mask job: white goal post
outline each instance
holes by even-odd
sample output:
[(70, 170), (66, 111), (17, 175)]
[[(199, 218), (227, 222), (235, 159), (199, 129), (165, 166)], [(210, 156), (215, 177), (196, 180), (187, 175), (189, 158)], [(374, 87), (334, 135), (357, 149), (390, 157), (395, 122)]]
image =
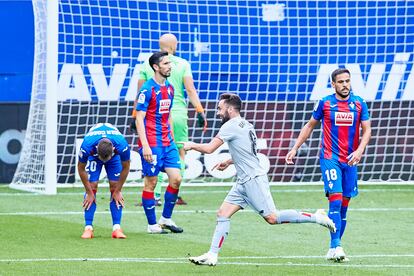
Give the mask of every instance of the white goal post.
[[(130, 143), (133, 151), (137, 152), (137, 137), (127, 129), (136, 92), (140, 66), (149, 54), (158, 50), (158, 37), (164, 33), (173, 32), (180, 42), (177, 54), (190, 62), (197, 90), (207, 112), (209, 127), (205, 134), (196, 125), (193, 107), (189, 107), (189, 137), (194, 141), (207, 143), (217, 132), (221, 123), (215, 116), (217, 100), (221, 92), (234, 92), (240, 95), (244, 103), (242, 114), (256, 126), (261, 163), (268, 169), (269, 180), (273, 183), (312, 183), (321, 181), (318, 158), (321, 133), (317, 128), (299, 152), (294, 166), (286, 166), (284, 158), (299, 132), (311, 115), (315, 100), (333, 91), (330, 86), (329, 74), (337, 67), (347, 67), (351, 72), (352, 90), (367, 101), (372, 119), (373, 137), (358, 168), (360, 181), (406, 183), (414, 181), (414, 43), (414, 1), (308, 1), (302, 0), (280, 1), (212, 1), (208, 0), (112, 1), (33, 0), (36, 35), (32, 96), (26, 137), (21, 156), (11, 187), (50, 194), (56, 193), (57, 187), (76, 182), (76, 144), (93, 124), (107, 122), (117, 126)], [(229, 156), (225, 145), (210, 156), (189, 152), (186, 158), (187, 169), (185, 183), (231, 183), (235, 172), (233, 167), (224, 172), (211, 171), (212, 163)], [(128, 181), (141, 184), (137, 159)]]
[(59, 9), (58, 1), (51, 1), (33, 0), (33, 8), (35, 24), (35, 45), (31, 102), (26, 134), (20, 159), (14, 177), (10, 186), (11, 188), (48, 194), (57, 194), (57, 188), (57, 87), (58, 65), (58, 23)]

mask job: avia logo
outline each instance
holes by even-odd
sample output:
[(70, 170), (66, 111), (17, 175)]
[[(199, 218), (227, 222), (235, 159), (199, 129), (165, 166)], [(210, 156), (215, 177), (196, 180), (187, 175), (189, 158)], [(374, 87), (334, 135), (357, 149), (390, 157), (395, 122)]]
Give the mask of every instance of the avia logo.
[(125, 95), (121, 97), (121, 95), (127, 75), (129, 69), (129, 64), (115, 64), (111, 70), (112, 75), (108, 76), (105, 74), (103, 64), (89, 64), (84, 68), (79, 64), (75, 64), (65, 63), (61, 68), (57, 85), (58, 96), (57, 96), (59, 101), (71, 100), (86, 101), (92, 101), (92, 97), (88, 86), (89, 82), (93, 84), (93, 91), (95, 91), (96, 96), (99, 101), (117, 101), (121, 98), (127, 101), (134, 101), (137, 93), (137, 86), (139, 78), (139, 71), (141, 64), (136, 64), (132, 72), (132, 76), (130, 77), (128, 89)]
[(159, 107), (159, 113), (161, 114), (165, 113), (169, 113), (169, 109), (171, 104), (171, 100), (169, 99), (162, 99), (164, 100), (160, 100)]
[(353, 125), (354, 115), (353, 113), (343, 112), (335, 112), (335, 125), (338, 126), (351, 126)]
[[(401, 92), (401, 96), (398, 100), (414, 100), (414, 67), (413, 65), (410, 72), (406, 72), (407, 65), (409, 62), (411, 54), (409, 53), (397, 53), (394, 57), (394, 62), (389, 72), (385, 71), (386, 67), (386, 63), (375, 63), (370, 66), (370, 72), (361, 72), (361, 66), (358, 64), (345, 64), (345, 67), (351, 71), (351, 86), (353, 92), (368, 101), (376, 100), (377, 95), (380, 90), (380, 84), (386, 80), (382, 87), (381, 100), (388, 101), (397, 100), (397, 95)], [(330, 75), (334, 70), (338, 68), (338, 64), (322, 64), (319, 69), (317, 77), (309, 100), (317, 100), (334, 92), (330, 84)], [(406, 80), (405, 87), (400, 88), (403, 80)]]

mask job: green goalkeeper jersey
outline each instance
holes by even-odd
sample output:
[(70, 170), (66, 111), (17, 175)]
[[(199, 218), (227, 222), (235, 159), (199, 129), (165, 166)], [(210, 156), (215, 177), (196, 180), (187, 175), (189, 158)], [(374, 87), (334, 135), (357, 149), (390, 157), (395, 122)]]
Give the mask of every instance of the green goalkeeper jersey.
[[(191, 76), (192, 78), (192, 74), (191, 67), (189, 62), (182, 58), (173, 55), (169, 55), (171, 63), (172, 69), (170, 77), (168, 77), (168, 81), (173, 85), (175, 91), (174, 94), (173, 105), (172, 110), (179, 111), (183, 111), (187, 112), (187, 103), (185, 98), (184, 89), (184, 85), (183, 81), (184, 77)], [(150, 67), (148, 59), (146, 60), (143, 65), (140, 69), (139, 78), (140, 79), (148, 80), (154, 76), (154, 70)]]

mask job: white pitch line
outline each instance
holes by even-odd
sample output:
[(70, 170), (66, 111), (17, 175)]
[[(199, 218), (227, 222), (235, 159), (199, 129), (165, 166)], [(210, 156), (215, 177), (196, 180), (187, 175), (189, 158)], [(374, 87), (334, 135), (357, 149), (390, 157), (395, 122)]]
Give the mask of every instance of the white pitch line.
[[(315, 193), (324, 193), (323, 188), (319, 189), (274, 189), (270, 188), (272, 193), (306, 193), (310, 192)], [(180, 194), (223, 194), (228, 193), (229, 189), (217, 190), (196, 190), (190, 191), (186, 190), (180, 191)], [(406, 188), (408, 189), (377, 189), (359, 189), (360, 193), (383, 192), (414, 192), (414, 189)], [(43, 196), (45, 195), (33, 193), (10, 193), (0, 192), (0, 196), (10, 197), (17, 196)], [(58, 193), (57, 196), (83, 196), (85, 192), (66, 192), (64, 193)], [(138, 189), (136, 192), (128, 191), (123, 192), (124, 195), (136, 195), (140, 196), (141, 192), (141, 189)], [(101, 192), (98, 189), (98, 195), (102, 195), (109, 194), (108, 190)]]
[[(85, 261), (94, 262), (124, 262), (147, 263), (157, 263), (180, 264), (189, 263), (187, 258), (35, 258), (30, 258), (26, 259), (0, 259), (0, 262), (5, 262), (9, 263), (14, 262), (87, 262)], [(219, 265), (232, 265), (255, 266), (289, 266), (320, 267), (338, 267), (363, 268), (414, 268), (414, 265), (396, 264), (360, 264), (340, 263), (342, 264), (334, 263), (315, 264), (303, 263), (294, 263), (290, 262), (284, 263), (272, 263), (250, 262), (220, 262)], [(412, 257), (414, 255), (368, 255), (350, 256), (350, 258), (360, 258), (365, 257), (369, 258), (376, 257), (405, 257), (407, 256)], [(274, 259), (280, 258), (285, 259), (290, 259), (312, 257), (323, 259), (325, 256), (270, 256)], [(237, 257), (221, 257), (220, 259), (268, 259), (270, 258), (255, 256), (251, 257), (243, 256)]]
[(318, 264), (296, 263), (253, 263), (247, 262), (249, 263), (237, 262), (222, 262), (224, 263), (220, 263), (220, 265), (234, 265), (241, 266), (239, 265), (248, 266), (285, 266), (302, 267), (300, 266), (307, 267), (336, 267), (341, 266), (339, 267), (358, 268), (381, 268), (379, 269), (388, 268), (414, 268), (414, 265), (407, 265), (385, 264), (378, 265), (362, 264), (352, 264), (336, 263)]
[[(1, 213), (0, 211), (0, 216), (39, 216), (52, 215), (50, 216), (57, 215), (61, 216), (64, 215), (81, 215), (85, 213), (82, 211), (41, 211), (37, 212), (7, 212)], [(349, 211), (354, 212), (406, 212), (406, 211), (410, 212), (414, 211), (414, 208), (350, 208)], [(218, 210), (174, 210), (174, 213), (192, 214), (209, 213), (216, 213)], [(135, 211), (123, 210), (123, 214), (143, 214), (145, 211), (137, 210)], [(110, 214), (110, 211), (96, 211), (95, 214)], [(247, 210), (243, 210), (240, 212), (244, 212), (253, 213), (254, 211), (249, 209)], [(315, 209), (302, 209), (305, 211), (311, 211)], [(157, 212), (161, 212), (161, 210), (157, 210)]]
[[(318, 256), (314, 255), (314, 256), (288, 255), (281, 255), (277, 256), (238, 256), (220, 257), (220, 259), (316, 259), (323, 258), (323, 259), (327, 256)], [(348, 257), (353, 258), (391, 258), (410, 257), (414, 257), (414, 254), (366, 254), (362, 255), (347, 255)]]

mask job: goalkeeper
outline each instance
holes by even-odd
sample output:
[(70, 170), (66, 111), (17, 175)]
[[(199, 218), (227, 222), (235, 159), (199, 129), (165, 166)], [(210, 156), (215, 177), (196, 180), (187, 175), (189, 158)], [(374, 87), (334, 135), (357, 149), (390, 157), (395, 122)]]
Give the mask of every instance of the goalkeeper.
[[(205, 132), (207, 127), (207, 122), (204, 110), (201, 104), (194, 84), (191, 67), (188, 61), (175, 55), (178, 43), (177, 38), (172, 34), (168, 33), (161, 36), (159, 40), (159, 44), (161, 51), (165, 51), (169, 53), (169, 58), (171, 62), (172, 68), (171, 74), (168, 80), (173, 86), (175, 90), (172, 111), (172, 119), (174, 140), (178, 142), (188, 142), (188, 112), (184, 89), (187, 93), (190, 101), (195, 108), (197, 114), (198, 124)], [(140, 74), (139, 78), (137, 91), (139, 91), (144, 83), (153, 77), (154, 71), (150, 66), (148, 60), (146, 60), (140, 70)], [(160, 199), (161, 191), (161, 184), (163, 181), (163, 174), (159, 174), (157, 185), (154, 192), (157, 205), (161, 205)], [(182, 144), (177, 144), (179, 150), (181, 165), (181, 176), (183, 176), (185, 169), (185, 152), (182, 147)], [(135, 122), (136, 112), (135, 108), (137, 100), (136, 98), (132, 115), (134, 119), (131, 124), (131, 130), (136, 133), (136, 129)], [(186, 202), (179, 196), (176, 204), (185, 206)]]

